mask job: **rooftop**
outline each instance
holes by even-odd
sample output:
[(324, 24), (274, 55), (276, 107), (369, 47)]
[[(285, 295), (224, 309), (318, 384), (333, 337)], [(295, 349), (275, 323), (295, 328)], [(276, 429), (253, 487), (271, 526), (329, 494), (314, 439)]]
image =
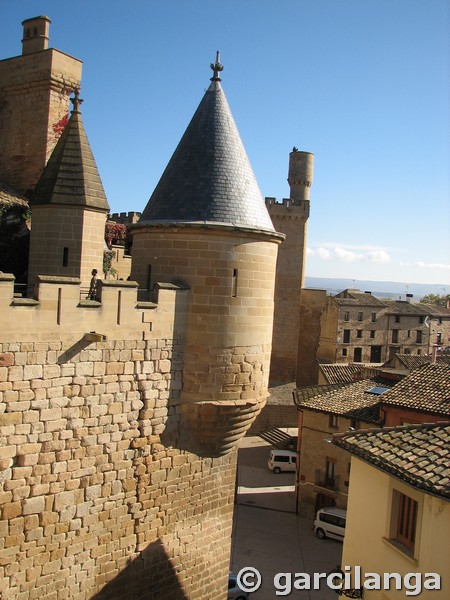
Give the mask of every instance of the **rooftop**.
[(383, 395), (382, 400), (384, 405), (404, 407), (414, 410), (445, 417), (450, 417), (450, 364), (435, 364), (427, 364), (415, 369), (406, 377), (394, 386), (390, 391)]
[(12, 188), (8, 185), (0, 181), (0, 205), (7, 206), (28, 206), (28, 201), (26, 197)]
[(348, 451), (353, 455), (383, 471), (427, 493), (450, 500), (450, 423), (437, 423), (435, 424), (411, 425), (393, 428), (367, 430), (333, 435), (332, 442), (336, 445)]
[(389, 389), (394, 385), (395, 381), (379, 377), (372, 377), (347, 384), (337, 384), (333, 386), (314, 386), (314, 388), (299, 388), (294, 392), (295, 404), (300, 410), (307, 409), (319, 412), (330, 413), (350, 419), (355, 419), (371, 423), (380, 423), (379, 407), (382, 395), (369, 392), (375, 387), (381, 387)]
[(342, 383), (350, 383), (354, 381), (356, 376), (361, 370), (361, 364), (349, 363), (351, 364), (341, 364), (320, 364), (319, 368), (322, 373), (329, 384)]
[(93, 154), (86, 135), (81, 118), (80, 105), (83, 101), (78, 96), (78, 90), (72, 100), (74, 106), (67, 124), (51, 155), (37, 184), (30, 202), (31, 206), (53, 204), (83, 206), (101, 210), (109, 211), (109, 207)]
[(216, 64), (210, 66), (214, 72), (211, 82), (152, 195), (137, 225), (165, 225), (184, 223), (227, 225), (274, 233), (274, 228), (222, 88), (219, 75), (223, 68), (217, 55)]

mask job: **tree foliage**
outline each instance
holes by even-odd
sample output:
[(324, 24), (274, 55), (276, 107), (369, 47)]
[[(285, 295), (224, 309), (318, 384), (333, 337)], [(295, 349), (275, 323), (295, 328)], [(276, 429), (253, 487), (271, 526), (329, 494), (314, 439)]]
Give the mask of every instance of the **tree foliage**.
[(450, 301), (450, 294), (444, 295), (442, 295), (430, 293), (425, 296), (421, 299), (421, 303), (428, 304), (436, 305), (437, 306), (446, 307), (448, 302)]

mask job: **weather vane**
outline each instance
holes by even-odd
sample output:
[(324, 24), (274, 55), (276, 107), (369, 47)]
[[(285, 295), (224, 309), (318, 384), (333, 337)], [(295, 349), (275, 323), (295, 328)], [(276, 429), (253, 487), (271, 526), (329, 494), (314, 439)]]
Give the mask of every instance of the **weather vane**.
[(214, 74), (210, 81), (221, 81), (221, 79), (219, 76), (219, 72), (223, 71), (223, 66), (220, 62), (220, 51), (216, 51), (216, 60), (215, 64), (211, 63), (210, 66), (213, 71)]

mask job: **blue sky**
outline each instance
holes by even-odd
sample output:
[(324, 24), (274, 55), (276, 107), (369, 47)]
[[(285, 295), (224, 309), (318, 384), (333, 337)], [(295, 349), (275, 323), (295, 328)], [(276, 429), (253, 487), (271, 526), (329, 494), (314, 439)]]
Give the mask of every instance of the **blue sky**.
[(112, 211), (142, 211), (208, 85), (211, 74), (209, 66), (219, 48), (221, 54), (223, 87), (263, 194), (281, 199), (289, 194), (287, 182), (288, 155), (293, 146), (315, 153), (315, 172), (311, 198), (306, 275), (440, 284), (450, 293), (450, 2), (446, 0), (225, 0), (216, 3), (203, 0), (105, 0), (66, 2), (55, 0), (2, 0), (2, 34), (0, 38), (0, 58), (21, 54), (22, 20), (44, 13), (52, 20), (49, 45), (83, 60), (83, 119)]

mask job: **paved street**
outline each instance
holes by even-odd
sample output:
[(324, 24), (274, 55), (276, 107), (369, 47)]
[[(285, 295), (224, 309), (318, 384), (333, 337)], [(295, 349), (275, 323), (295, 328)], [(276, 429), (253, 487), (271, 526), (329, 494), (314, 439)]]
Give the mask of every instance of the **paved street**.
[[(238, 485), (238, 502), (235, 506), (232, 547), (232, 570), (237, 573), (242, 567), (253, 567), (260, 571), (262, 578), (262, 587), (251, 595), (252, 600), (272, 600), (277, 597), (274, 576), (278, 573), (292, 573), (292, 589), (296, 573), (318, 573), (331, 572), (341, 561), (342, 543), (331, 540), (319, 540), (313, 533), (311, 520), (298, 517), (295, 513), (295, 499), (294, 474), (290, 473), (275, 475), (267, 467), (267, 460), (271, 445), (258, 437), (247, 437), (242, 442), (239, 452)], [(303, 600), (336, 600), (336, 594), (323, 583), (320, 590), (302, 591), (294, 589), (285, 597)], [(282, 580), (280, 584), (284, 587), (286, 581)]]

